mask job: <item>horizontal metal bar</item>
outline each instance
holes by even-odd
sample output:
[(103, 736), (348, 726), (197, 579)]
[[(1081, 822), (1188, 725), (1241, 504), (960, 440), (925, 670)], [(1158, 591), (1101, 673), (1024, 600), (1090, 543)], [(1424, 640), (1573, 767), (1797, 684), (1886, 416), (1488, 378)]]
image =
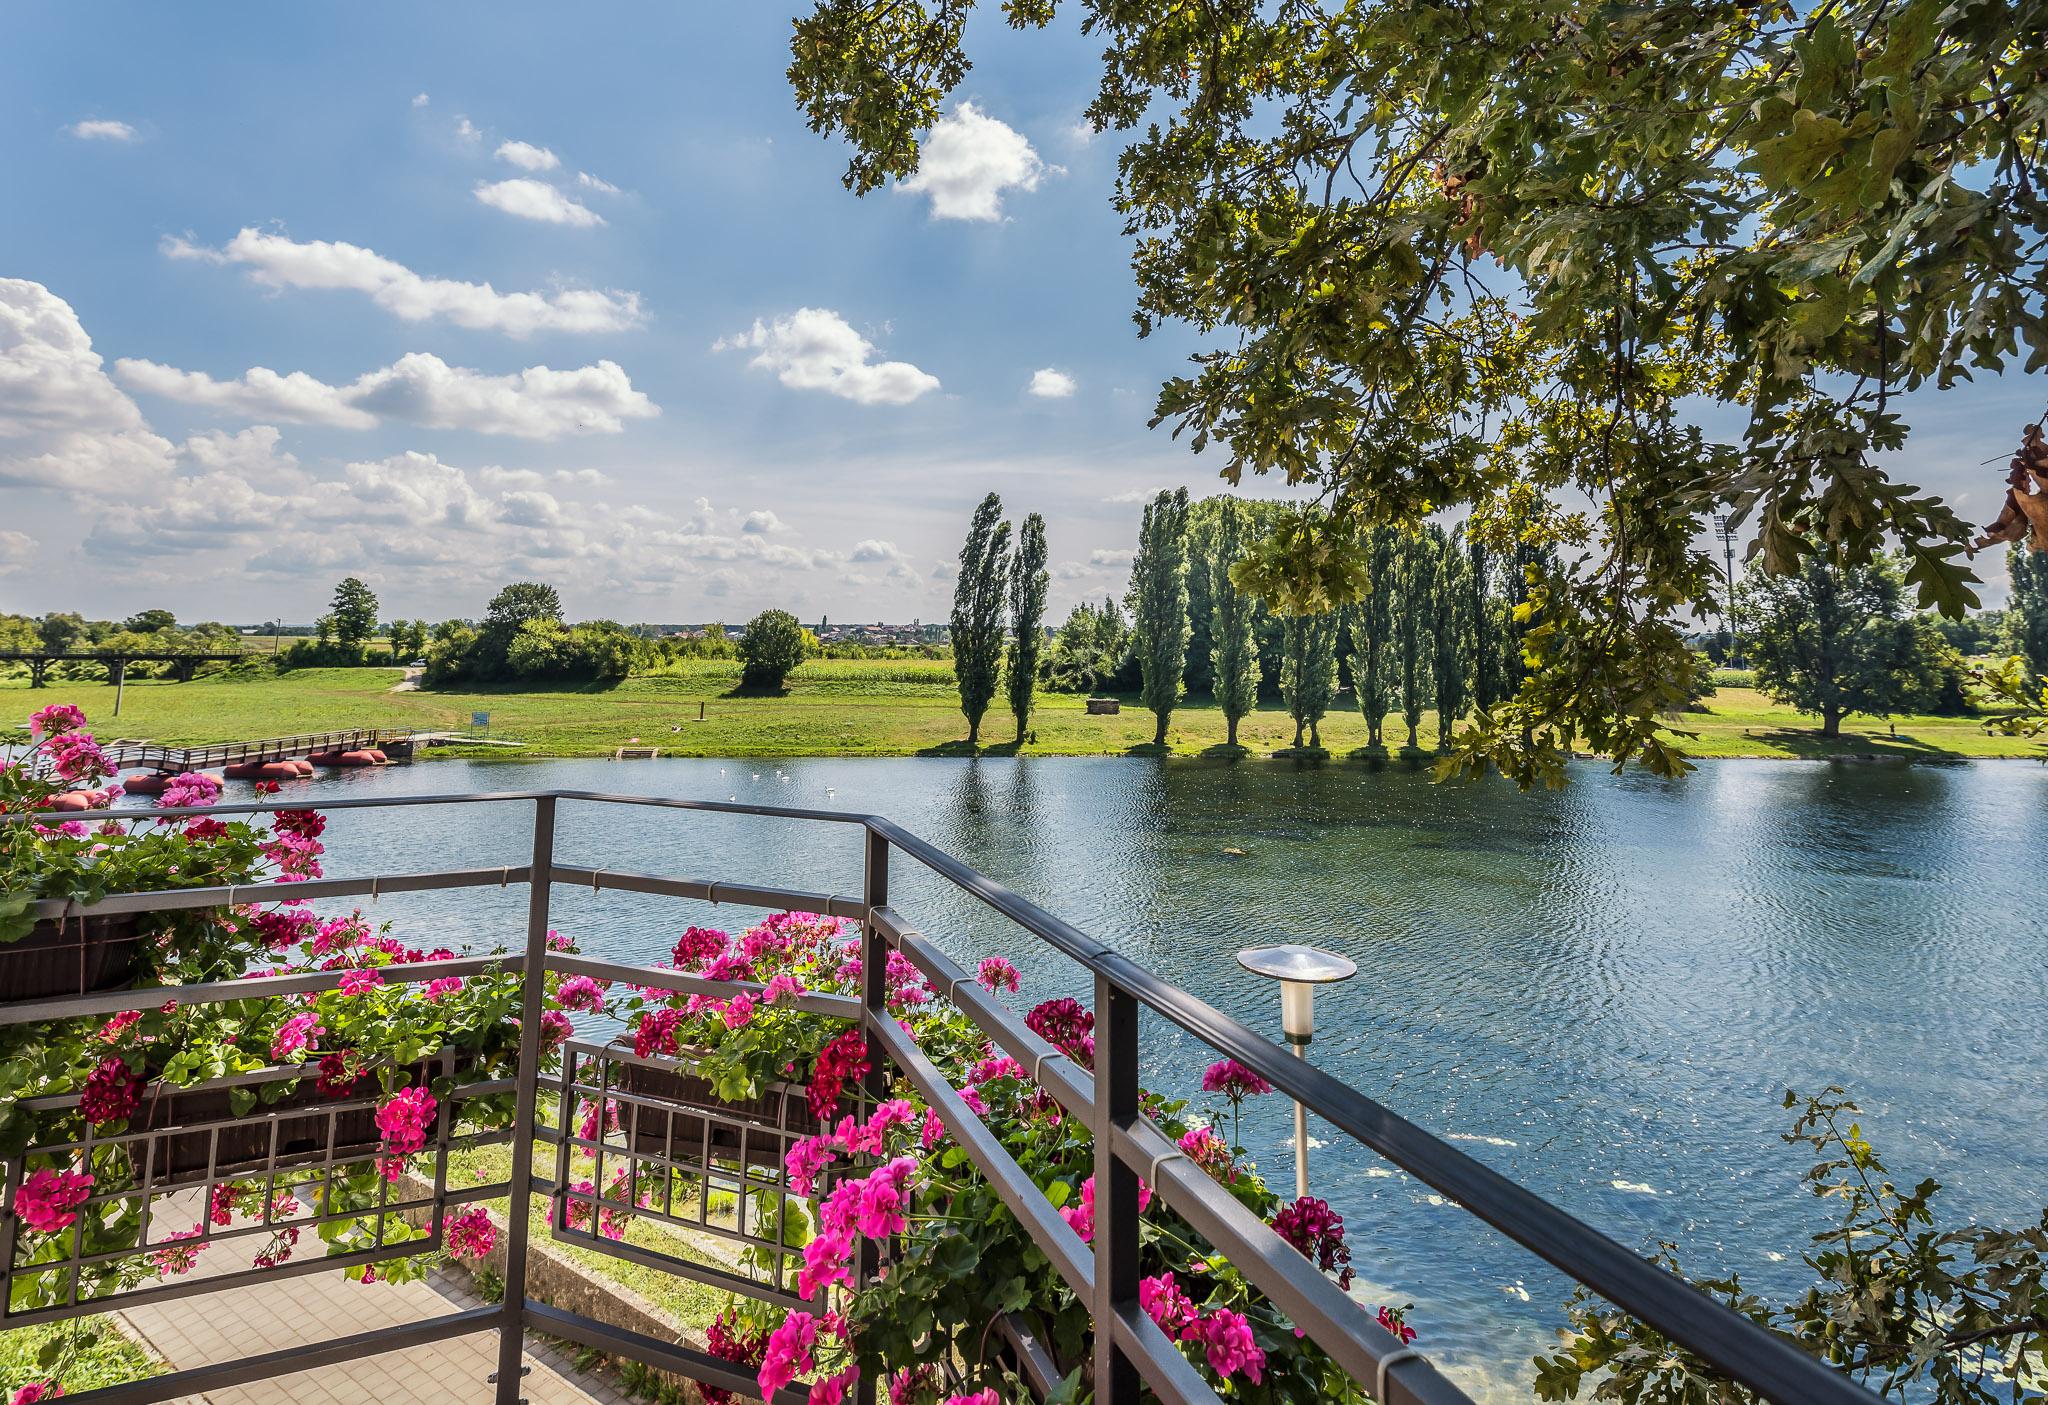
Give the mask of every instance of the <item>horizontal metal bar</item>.
[[(283, 810), (316, 810), (322, 812), (365, 808), (386, 809), (419, 806), (488, 804), (549, 799), (863, 825), (874, 823), (878, 817), (860, 813), (588, 791), (540, 790), (342, 798), (313, 797), (280, 801), (240, 802), (198, 807), (92, 811), (91, 819), (152, 819), (174, 816), (265, 814)], [(0, 814), (0, 824), (46, 817), (45, 812)]]
[(916, 1087), (1031, 1237), (1043, 1250), (1075, 1294), (1085, 1301), (1094, 1291), (1094, 1262), (1092, 1253), (990, 1131), (892, 1017), (864, 1021), (869, 1037), (878, 1041), (888, 1056)]
[[(550, 1237), (559, 1242), (576, 1245), (591, 1252), (608, 1255), (658, 1271), (668, 1273), (713, 1287), (740, 1294), (793, 1311), (806, 1311), (810, 1305), (805, 1299), (714, 1266), (697, 1264), (620, 1240), (609, 1239), (592, 1230), (558, 1229), (550, 1226)], [(606, 1204), (600, 1197), (588, 1197), (594, 1206)], [(601, 1220), (594, 1207), (591, 1217), (594, 1224)], [(621, 1208), (622, 1212), (638, 1215), (646, 1212)], [(661, 1223), (674, 1223), (656, 1216)], [(708, 1228), (703, 1226), (689, 1226), (693, 1229)]]
[(496, 1328), (502, 1317), (498, 1306), (485, 1306), (417, 1321), (392, 1325), (325, 1341), (67, 1395), (67, 1405), (152, 1405), (349, 1362), (359, 1358), (410, 1349)]
[(1771, 1400), (1840, 1405), (1869, 1405), (1877, 1397), (1844, 1375), (1476, 1160), (1421, 1129), (1305, 1060), (1298, 1059), (1209, 1004), (1170, 984), (892, 821), (877, 817), (868, 826), (914, 859), (1216, 1049), (1236, 1059), (1345, 1133), (1379, 1153), (1563, 1272)]
[[(756, 1401), (763, 1398), (757, 1378), (722, 1359), (676, 1343), (587, 1318), (528, 1298), (521, 1318), (530, 1330), (689, 1378)], [(773, 1397), (774, 1405), (805, 1405), (808, 1392), (787, 1386)]]
[[(152, 1009), (170, 1001), (182, 1006), (266, 999), (338, 988), (346, 971), (332, 970), (181, 985), (114, 990), (30, 1001), (0, 1003), (0, 1027), (104, 1016), (126, 1011)], [(515, 974), (523, 969), (524, 957), (514, 952), (428, 962), (394, 963), (376, 968), (388, 983), (427, 981), (446, 976), (465, 977), (499, 972)]]
[(551, 870), (555, 884), (577, 887), (631, 891), (741, 906), (788, 909), (859, 920), (866, 915), (866, 905), (858, 898), (704, 880), (680, 879), (557, 864)]
[[(748, 981), (715, 981), (667, 967), (614, 962), (567, 953), (551, 953), (547, 958), (547, 969), (565, 973), (684, 993), (697, 993), (728, 998), (744, 993), (758, 997), (766, 988), (764, 983)], [(862, 1009), (856, 997), (828, 993), (808, 992), (787, 1002), (797, 1009), (848, 1020), (858, 1019)], [(616, 1052), (609, 1046), (583, 1046), (610, 1058)], [(650, 1061), (648, 1067), (666, 1067)]]
[[(1212, 1243), (1260, 1291), (1292, 1319), (1355, 1380), (1370, 1388), (1379, 1378), (1382, 1360), (1403, 1345), (1343, 1290), (1184, 1154), (1152, 1123), (1115, 1129), (1112, 1146), (1117, 1156), (1150, 1184), (1154, 1195)], [(1424, 1359), (1410, 1357), (1386, 1369), (1389, 1394), (1380, 1405), (1469, 1405), (1469, 1398)]]
[(30, 909), (37, 919), (77, 918), (215, 907), (268, 902), (299, 902), (388, 893), (526, 884), (530, 871), (524, 864), (499, 867), (375, 876), (362, 878), (325, 878), (110, 895), (90, 904), (56, 898), (38, 899)]

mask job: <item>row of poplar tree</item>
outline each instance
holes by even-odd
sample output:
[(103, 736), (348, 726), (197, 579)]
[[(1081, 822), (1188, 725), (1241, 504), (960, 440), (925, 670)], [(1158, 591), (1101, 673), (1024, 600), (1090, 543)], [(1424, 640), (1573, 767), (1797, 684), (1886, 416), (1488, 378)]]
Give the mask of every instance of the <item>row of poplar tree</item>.
[(1025, 518), (1013, 548), (999, 496), (990, 493), (977, 510), (961, 553), (951, 623), (955, 668), (970, 741), (978, 741), (983, 717), (1005, 683), (1020, 741), (1026, 736), (1034, 686), (1135, 692), (1155, 717), (1155, 743), (1164, 744), (1173, 710), (1189, 695), (1210, 697), (1226, 719), (1227, 744), (1236, 746), (1239, 723), (1266, 697), (1277, 697), (1296, 725), (1295, 746), (1320, 747), (1320, 724), (1347, 683), (1368, 725), (1369, 745), (1382, 746), (1389, 717), (1399, 716), (1409, 747), (1420, 747), (1423, 718), (1434, 712), (1439, 746), (1447, 742), (1458, 717), (1509, 698), (1521, 682), (1520, 632), (1513, 619), (1530, 560), (1494, 556), (1456, 528), (1374, 529), (1366, 542), (1372, 588), (1360, 603), (1322, 615), (1280, 616), (1232, 581), (1232, 571), (1289, 510), (1282, 504), (1219, 496), (1191, 502), (1185, 489), (1161, 493), (1144, 508), (1132, 577), (1125, 599), (1080, 604), (1048, 641), (1044, 628), (1047, 578), (1044, 523), (1036, 513)]

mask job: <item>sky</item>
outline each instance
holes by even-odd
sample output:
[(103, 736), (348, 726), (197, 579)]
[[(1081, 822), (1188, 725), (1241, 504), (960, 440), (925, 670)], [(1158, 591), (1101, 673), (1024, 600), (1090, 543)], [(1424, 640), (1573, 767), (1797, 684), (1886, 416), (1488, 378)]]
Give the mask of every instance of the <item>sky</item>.
[[(537, 578), (559, 586), (569, 616), (655, 622), (739, 621), (770, 605), (841, 620), (944, 618), (953, 560), (974, 504), (987, 492), (1048, 520), (1054, 609), (1123, 589), (1143, 498), (1166, 485), (1216, 492), (1222, 454), (1197, 455), (1147, 423), (1157, 388), (1200, 343), (1184, 328), (1136, 336), (1128, 242), (1109, 203), (1119, 143), (1082, 127), (1100, 50), (1071, 24), (1016, 36), (991, 5), (968, 29), (975, 62), (911, 179), (857, 200), (841, 187), (845, 148), (808, 130), (784, 79), (791, 6), (378, 4), (264, 9), (39, 3), (13, 8), (0, 77), (0, 609), (116, 617), (158, 605), (191, 619), (311, 621), (343, 574), (368, 580), (389, 617), (475, 616), (500, 583)], [(2010, 375), (1908, 406), (1919, 435), (1896, 469), (1988, 522), (2003, 491), (2001, 456), (2048, 399), (2043, 377)], [(1985, 560), (1989, 598), (2002, 596), (2002, 562)]]

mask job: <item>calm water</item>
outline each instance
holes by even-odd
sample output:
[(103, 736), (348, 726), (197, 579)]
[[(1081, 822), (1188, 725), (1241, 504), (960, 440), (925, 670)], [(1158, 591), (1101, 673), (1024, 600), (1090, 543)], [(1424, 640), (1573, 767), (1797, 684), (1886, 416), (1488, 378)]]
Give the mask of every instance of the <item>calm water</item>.
[[(1582, 767), (1568, 791), (1524, 796), (1502, 786), (1442, 787), (1410, 772), (1094, 758), (430, 763), (307, 781), (302, 791), (392, 794), (558, 787), (882, 811), (1247, 1022), (1278, 1034), (1277, 992), (1234, 965), (1241, 945), (1305, 939), (1356, 958), (1359, 978), (1320, 996), (1317, 1061), (1633, 1247), (1673, 1238), (1698, 1269), (1736, 1268), (1759, 1287), (1803, 1287), (1796, 1257), (1820, 1210), (1797, 1184), (1805, 1163), (1781, 1143), (1783, 1089), (1845, 1084), (1866, 1107), (1865, 1125), (1899, 1177), (1939, 1176), (1951, 1216), (2023, 1221), (2047, 1202), (2048, 923), (2039, 904), (2040, 834), (2048, 831), (2048, 769), (2021, 763), (1945, 767), (1720, 761), (1673, 785)], [(1549, 1346), (1566, 1288), (1552, 1272), (1361, 1148), (1333, 1136), (1312, 1163), (1314, 1188), (1345, 1214), (1367, 1302), (1412, 1302), (1424, 1345), (1475, 1394), (1525, 1399), (1529, 1357)], [(564, 805), (559, 850), (562, 862), (858, 892), (858, 833), (835, 826)], [(331, 874), (523, 861), (527, 806), (336, 815), (329, 832)], [(1002, 951), (1025, 970), (1029, 997), (1084, 992), (1076, 970), (897, 862), (894, 902), (963, 960)], [(596, 953), (638, 960), (661, 956), (687, 922), (742, 926), (738, 910), (557, 888), (557, 923)], [(525, 901), (519, 891), (384, 898), (375, 911), (436, 942), (517, 942)], [(1288, 1111), (1270, 1098), (1248, 1115), (1244, 1139), (1276, 1181), (1292, 1180)], [(1185, 1091), (1205, 1058), (1168, 1028), (1146, 1030), (1150, 1085)]]

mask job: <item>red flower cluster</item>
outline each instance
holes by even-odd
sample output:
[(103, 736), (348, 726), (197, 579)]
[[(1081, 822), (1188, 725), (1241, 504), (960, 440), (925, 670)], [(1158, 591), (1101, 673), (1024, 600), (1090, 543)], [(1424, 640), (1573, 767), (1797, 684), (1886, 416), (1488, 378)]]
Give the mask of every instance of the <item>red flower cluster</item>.
[[(751, 1330), (734, 1314), (721, 1312), (707, 1330), (707, 1344), (709, 1352), (720, 1359), (746, 1367), (750, 1373), (760, 1366), (765, 1357), (768, 1340), (768, 1332)], [(730, 1392), (707, 1385), (699, 1385), (698, 1390), (707, 1405), (728, 1405), (738, 1398)]]
[(131, 1071), (121, 1058), (109, 1056), (96, 1067), (82, 1090), (80, 1108), (87, 1121), (96, 1127), (127, 1119), (139, 1106), (143, 1087), (142, 1080)]
[(1095, 1021), (1094, 1015), (1072, 998), (1064, 997), (1043, 1002), (1026, 1014), (1026, 1026), (1083, 1065), (1092, 1068), (1095, 1046), (1092, 1032)]
[(272, 817), (274, 830), (295, 834), (307, 839), (318, 839), (324, 832), (327, 822), (325, 816), (316, 811), (305, 809), (292, 809), (275, 811)]
[(1335, 1273), (1340, 1287), (1348, 1290), (1352, 1284), (1351, 1254), (1346, 1244), (1343, 1220), (1323, 1199), (1304, 1196), (1277, 1212), (1271, 1223), (1278, 1234), (1326, 1273)]
[(677, 941), (672, 952), (672, 961), (677, 968), (687, 969), (702, 961), (714, 958), (724, 953), (730, 942), (729, 934), (719, 929), (707, 929), (691, 926)]
[(849, 1028), (824, 1047), (815, 1062), (806, 1096), (812, 1115), (822, 1116), (837, 1110), (845, 1083), (850, 1079), (863, 1078), (870, 1070), (865, 1038), (859, 1028)]

